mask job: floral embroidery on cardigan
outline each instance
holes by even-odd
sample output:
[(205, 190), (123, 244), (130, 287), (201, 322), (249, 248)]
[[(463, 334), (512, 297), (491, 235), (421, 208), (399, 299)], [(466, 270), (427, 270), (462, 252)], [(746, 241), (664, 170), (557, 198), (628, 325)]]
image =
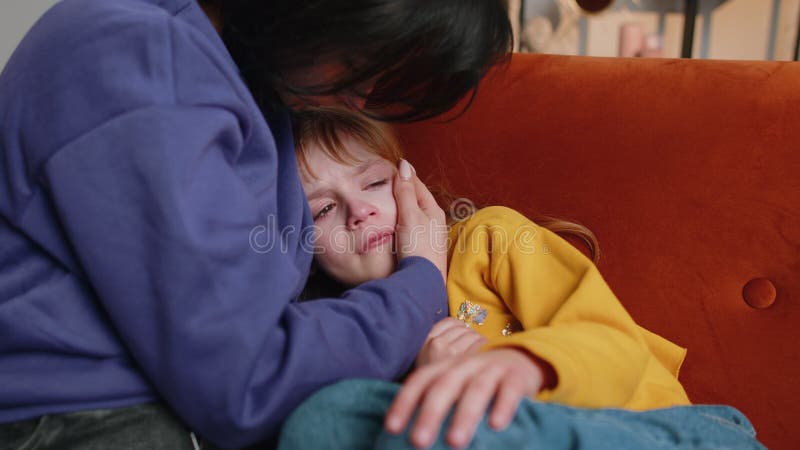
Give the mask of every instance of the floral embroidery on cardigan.
[(471, 327), (471, 323), (478, 325), (483, 325), (484, 322), (488, 313), (486, 309), (477, 304), (473, 303), (466, 299), (459, 307), (457, 318), (463, 322), (464, 322), (467, 327)]

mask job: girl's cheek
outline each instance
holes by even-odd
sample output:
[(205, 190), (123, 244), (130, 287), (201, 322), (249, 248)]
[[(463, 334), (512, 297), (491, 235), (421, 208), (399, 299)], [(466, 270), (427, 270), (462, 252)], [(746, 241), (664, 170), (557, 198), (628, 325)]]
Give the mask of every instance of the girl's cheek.
[(327, 247), (327, 251), (336, 254), (347, 253), (353, 243), (348, 234), (339, 229), (335, 229), (330, 233), (324, 234), (326, 235), (322, 238), (326, 240), (324, 246)]
[(315, 224), (313, 228), (311, 242), (315, 253), (319, 253), (322, 247), (323, 237), (324, 233), (322, 229)]

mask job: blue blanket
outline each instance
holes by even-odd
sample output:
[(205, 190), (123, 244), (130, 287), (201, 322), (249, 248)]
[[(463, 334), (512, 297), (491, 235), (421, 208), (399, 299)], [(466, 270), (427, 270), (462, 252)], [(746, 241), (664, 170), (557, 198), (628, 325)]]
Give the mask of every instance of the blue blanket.
[[(736, 409), (728, 406), (705, 405), (683, 406), (639, 412), (616, 409), (582, 409), (555, 404), (523, 400), (513, 422), (506, 430), (499, 432), (491, 430), (484, 419), (468, 449), (538, 449), (620, 450), (635, 449), (661, 450), (672, 449), (765, 449), (755, 438), (755, 431), (746, 417)], [(364, 449), (396, 450), (413, 448), (408, 442), (407, 435), (392, 436), (383, 430), (383, 417), (399, 388), (398, 384), (369, 380), (346, 380), (317, 392), (297, 409), (285, 423), (278, 450), (325, 449), (357, 450)], [(449, 449), (441, 433), (433, 449), (440, 450)]]

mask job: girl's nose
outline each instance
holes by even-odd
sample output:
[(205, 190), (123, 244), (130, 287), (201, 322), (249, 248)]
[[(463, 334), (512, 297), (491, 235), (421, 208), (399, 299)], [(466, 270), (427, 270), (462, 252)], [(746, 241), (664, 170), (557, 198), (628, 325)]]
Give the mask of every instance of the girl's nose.
[(365, 221), (371, 216), (377, 215), (378, 210), (372, 203), (361, 201), (354, 201), (349, 204), (349, 214), (347, 222), (348, 228), (353, 229), (364, 225)]

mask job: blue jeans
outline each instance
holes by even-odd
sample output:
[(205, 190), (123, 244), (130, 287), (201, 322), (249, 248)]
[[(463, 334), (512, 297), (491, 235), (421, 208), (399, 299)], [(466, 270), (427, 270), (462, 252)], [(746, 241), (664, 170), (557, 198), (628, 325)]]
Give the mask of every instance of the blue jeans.
[(197, 450), (216, 450), (216, 447), (194, 435), (170, 410), (160, 403), (149, 403), (126, 407), (46, 415), (33, 419), (10, 423), (0, 424), (0, 450)]
[[(639, 412), (614, 409), (583, 409), (554, 404), (523, 400), (511, 425), (502, 432), (492, 431), (483, 419), (468, 449), (561, 449), (606, 450), (645, 449), (651, 450), (682, 449), (766, 449), (756, 439), (753, 427), (742, 413), (728, 406), (686, 406)], [(286, 421), (280, 439), (278, 450), (334, 449), (347, 450), (374, 449), (387, 450), (412, 449), (406, 434), (393, 436), (383, 431), (384, 414), (399, 388), (398, 384), (369, 380), (347, 380), (321, 390), (304, 402)], [(444, 432), (440, 434), (432, 449), (442, 450), (450, 448), (444, 443)], [(442, 430), (447, 430), (449, 418)]]

